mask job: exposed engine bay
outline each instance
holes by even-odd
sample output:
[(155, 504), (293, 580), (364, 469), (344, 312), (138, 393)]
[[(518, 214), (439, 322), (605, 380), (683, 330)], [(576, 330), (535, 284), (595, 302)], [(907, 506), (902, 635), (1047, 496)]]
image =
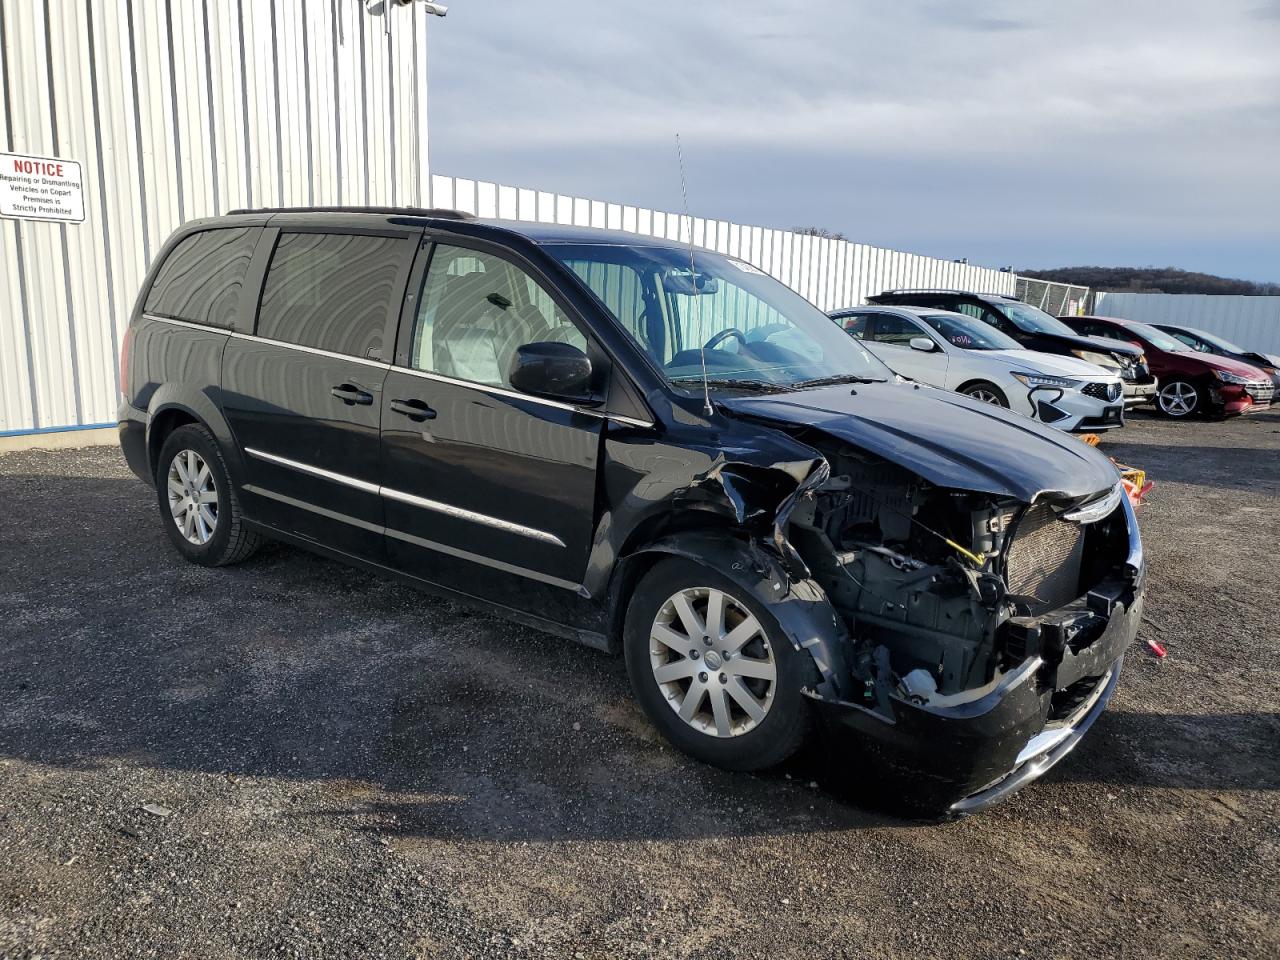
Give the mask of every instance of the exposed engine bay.
[(892, 698), (919, 705), (954, 706), (983, 695), (1005, 674), (1035, 656), (1051, 670), (1067, 651), (1085, 648), (1106, 629), (1111, 602), (1094, 588), (1123, 578), (1130, 545), (1124, 514), (1113, 492), (1085, 503), (1046, 496), (1027, 503), (1016, 499), (934, 486), (904, 468), (848, 447), (831, 445), (822, 451), (831, 470), (825, 480), (796, 502), (788, 517), (787, 537), (844, 621), (853, 643), (846, 666), (855, 684), (844, 698), (890, 716)]

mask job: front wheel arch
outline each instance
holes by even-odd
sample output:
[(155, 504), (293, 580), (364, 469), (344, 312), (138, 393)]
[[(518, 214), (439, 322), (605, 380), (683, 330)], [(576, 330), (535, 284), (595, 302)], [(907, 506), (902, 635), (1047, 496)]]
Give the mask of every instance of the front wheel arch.
[(796, 580), (788, 576), (779, 559), (763, 544), (712, 531), (695, 531), (667, 537), (647, 545), (621, 559), (610, 584), (611, 642), (621, 648), (622, 630), (632, 589), (655, 563), (672, 555), (712, 567), (768, 607), (794, 649), (806, 651), (813, 658), (820, 678), (814, 693), (821, 698), (846, 696), (849, 683), (845, 652), (849, 642), (846, 626), (821, 587), (814, 580)]
[(999, 406), (1009, 409), (1010, 405), (1008, 397), (1004, 390), (991, 381), (980, 378), (975, 378), (964, 383), (957, 387), (955, 392), (970, 396), (970, 392), (979, 388), (990, 392), (995, 396)]

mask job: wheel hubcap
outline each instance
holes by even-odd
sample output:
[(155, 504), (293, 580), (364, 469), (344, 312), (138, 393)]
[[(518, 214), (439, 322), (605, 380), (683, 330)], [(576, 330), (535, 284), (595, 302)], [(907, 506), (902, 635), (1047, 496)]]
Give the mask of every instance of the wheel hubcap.
[(711, 587), (687, 588), (671, 596), (658, 611), (651, 629), (650, 659), (655, 681), (673, 711), (688, 725), (705, 734), (725, 738), (743, 735), (762, 723), (771, 706), (777, 683), (776, 663), (763, 627), (750, 611), (730, 595)]
[(1166, 413), (1173, 416), (1185, 416), (1193, 411), (1198, 401), (1198, 395), (1196, 389), (1190, 384), (1178, 381), (1169, 384), (1161, 388), (1159, 395), (1161, 409)]
[(218, 501), (217, 492), (209, 466), (197, 452), (183, 449), (171, 461), (167, 476), (167, 498), (173, 520), (185, 539), (196, 545), (204, 545), (213, 536), (218, 520)]

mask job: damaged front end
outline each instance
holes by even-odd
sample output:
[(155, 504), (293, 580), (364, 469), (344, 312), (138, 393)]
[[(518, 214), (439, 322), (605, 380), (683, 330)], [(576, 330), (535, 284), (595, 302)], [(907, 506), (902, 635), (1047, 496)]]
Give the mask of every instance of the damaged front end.
[(992, 804), (1044, 772), (1073, 747), (1110, 698), (1141, 613), (1143, 559), (1134, 514), (1118, 483), (1100, 495), (1065, 497), (1044, 494), (1030, 500), (937, 486), (896, 465), (846, 447), (824, 450), (831, 470), (789, 511), (787, 537), (843, 620), (849, 637), (843, 659), (847, 674), (837, 696), (830, 689), (811, 692), (830, 722), (859, 734), (872, 756), (910, 781), (914, 800), (925, 806), (966, 813)]

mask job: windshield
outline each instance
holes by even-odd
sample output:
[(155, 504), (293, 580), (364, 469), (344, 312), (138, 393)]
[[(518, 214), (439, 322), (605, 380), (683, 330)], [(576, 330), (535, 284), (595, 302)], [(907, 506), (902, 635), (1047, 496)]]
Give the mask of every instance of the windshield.
[(1031, 305), (1019, 302), (999, 302), (996, 306), (1020, 329), (1027, 332), (1070, 336), (1074, 337), (1079, 335), (1065, 324), (1049, 314)]
[(1220, 349), (1230, 353), (1243, 354), (1247, 352), (1245, 349), (1221, 337), (1196, 329), (1192, 329), (1188, 328), (1190, 333), (1196, 337)]
[(986, 323), (960, 314), (921, 315), (920, 319), (933, 328), (952, 344), (963, 349), (980, 350), (1008, 350), (1021, 349), (1020, 343)]
[(595, 244), (546, 244), (544, 249), (576, 273), (674, 386), (694, 392), (701, 390), (704, 356), (706, 375), (713, 388), (784, 389), (825, 381), (894, 378), (890, 370), (801, 296), (752, 266), (707, 250), (695, 252), (693, 274), (687, 248)]
[[(1195, 352), (1193, 347), (1174, 337), (1152, 326), (1138, 322), (1128, 322), (1124, 328), (1123, 333), (1132, 333), (1159, 349), (1168, 352)], [(1116, 335), (1123, 338), (1121, 334)]]

